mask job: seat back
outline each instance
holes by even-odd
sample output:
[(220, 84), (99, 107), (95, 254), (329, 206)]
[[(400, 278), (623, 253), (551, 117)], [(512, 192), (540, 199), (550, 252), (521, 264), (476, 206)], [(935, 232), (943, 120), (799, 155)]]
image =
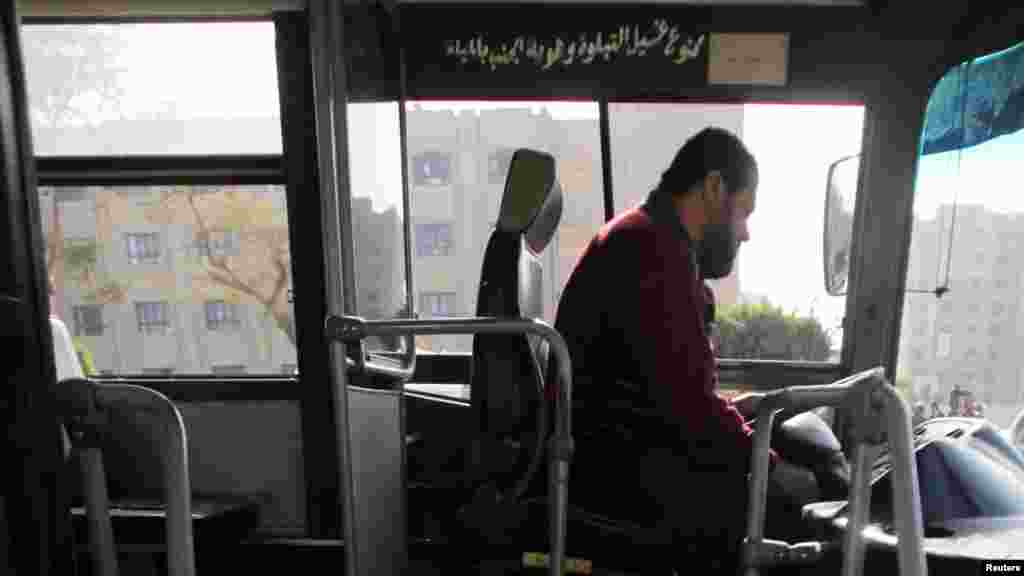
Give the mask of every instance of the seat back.
[[(485, 334), (474, 337), (471, 382), (471, 402), (477, 426), (477, 437), (473, 443), (472, 464), (476, 481), (492, 482), (501, 494), (521, 495), (540, 462), (547, 429), (547, 411), (543, 403), (543, 385), (547, 362), (547, 346), (536, 337), (523, 335)], [(562, 213), (561, 190), (555, 175), (555, 159), (549, 154), (520, 148), (514, 153), (508, 172), (498, 220), (485, 251), (477, 302), (476, 316), (508, 318), (541, 318), (543, 314), (543, 269), (540, 257), (554, 235)]]

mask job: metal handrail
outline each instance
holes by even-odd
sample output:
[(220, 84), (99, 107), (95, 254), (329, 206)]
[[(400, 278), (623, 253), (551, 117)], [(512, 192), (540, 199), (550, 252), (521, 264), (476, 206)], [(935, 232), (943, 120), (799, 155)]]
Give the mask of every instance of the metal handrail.
[(552, 576), (560, 576), (564, 564), (569, 468), (572, 450), (571, 423), (571, 395), (572, 383), (571, 362), (567, 346), (561, 335), (550, 325), (542, 321), (532, 319), (476, 317), (416, 320), (401, 319), (368, 321), (358, 317), (346, 316), (328, 316), (325, 322), (326, 338), (343, 342), (358, 342), (370, 336), (480, 334), (530, 334), (541, 338), (549, 343), (550, 351), (556, 359), (559, 379), (555, 410), (555, 430), (551, 446), (550, 488), (552, 497), (549, 503), (551, 549), (549, 571)]
[(905, 402), (886, 381), (884, 367), (876, 367), (853, 375), (830, 385), (789, 387), (766, 395), (759, 403), (751, 462), (752, 477), (750, 482), (747, 533), (742, 550), (742, 560), (748, 576), (757, 576), (759, 566), (789, 562), (808, 562), (819, 558), (828, 548), (827, 544), (812, 542), (791, 545), (763, 538), (769, 468), (769, 449), (773, 419), (782, 410), (804, 411), (823, 406), (842, 406), (852, 414), (853, 474), (849, 506), (849, 518), (843, 541), (843, 576), (851, 576), (862, 573), (865, 547), (863, 529), (867, 523), (870, 504), (871, 448), (887, 440), (890, 446), (893, 478), (892, 486), (896, 525), (899, 540), (898, 557), (900, 573), (905, 575), (926, 576), (927, 570), (923, 549), (923, 525), (916, 464), (914, 459), (910, 412)]
[(156, 438), (163, 480), (163, 492), (166, 508), (165, 517), (167, 548), (167, 564), (169, 576), (195, 576), (194, 545), (192, 529), (190, 479), (188, 465), (187, 436), (181, 414), (171, 400), (157, 391), (141, 386), (121, 384), (98, 384), (97, 399), (101, 409), (126, 409), (146, 412), (156, 417), (162, 425)]
[(120, 411), (143, 412), (156, 418), (159, 432), (154, 436), (163, 479), (164, 502), (166, 506), (167, 571), (170, 576), (196, 576), (196, 561), (191, 522), (191, 495), (188, 474), (188, 442), (180, 412), (168, 398), (151, 388), (130, 384), (101, 383), (85, 378), (70, 378), (60, 381), (56, 391), (63, 404), (73, 447), (80, 451), (86, 514), (89, 525), (89, 545), (96, 573), (105, 576), (118, 575), (117, 553), (110, 517), (110, 502), (107, 494), (101, 447), (109, 425), (107, 414)]
[(416, 369), (417, 357), (415, 342), (415, 335), (407, 334), (402, 336), (405, 340), (405, 349), (402, 354), (403, 358), (401, 367), (397, 368), (389, 365), (372, 362), (369, 358), (370, 354), (365, 348), (362, 342), (358, 342), (356, 360), (346, 359), (347, 365), (361, 373), (377, 374), (393, 379), (397, 388), (412, 379)]
[(117, 575), (116, 549), (110, 523), (108, 498), (102, 460), (101, 440), (108, 424), (104, 414), (121, 411), (143, 412), (154, 417), (159, 424), (154, 436), (161, 469), (165, 512), (168, 576), (195, 576), (195, 568), (191, 513), (191, 500), (186, 431), (179, 411), (167, 397), (152, 389), (135, 385), (100, 383), (84, 378), (62, 380), (58, 389), (66, 405), (66, 415), (74, 446), (81, 450), (84, 498), (90, 530), (90, 547), (98, 573), (108, 576)]

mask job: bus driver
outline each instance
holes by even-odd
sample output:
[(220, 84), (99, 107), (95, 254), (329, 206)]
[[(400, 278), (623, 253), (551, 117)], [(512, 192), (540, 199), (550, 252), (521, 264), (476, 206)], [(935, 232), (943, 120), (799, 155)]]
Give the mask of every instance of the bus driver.
[[(576, 442), (572, 478), (574, 499), (591, 509), (616, 517), (660, 524), (678, 546), (695, 547), (718, 568), (734, 567), (744, 532), (752, 431), (746, 422), (753, 414), (760, 395), (748, 394), (730, 402), (717, 394), (717, 367), (705, 328), (706, 298), (703, 280), (728, 276), (741, 243), (749, 239), (747, 220), (754, 210), (758, 177), (757, 162), (736, 136), (722, 129), (706, 128), (684, 144), (644, 204), (624, 211), (603, 226), (585, 249), (568, 280), (558, 306), (556, 328), (566, 341), (572, 358), (574, 383), (573, 418)], [(691, 568), (696, 555), (679, 556)], [(772, 451), (773, 470), (779, 457)]]

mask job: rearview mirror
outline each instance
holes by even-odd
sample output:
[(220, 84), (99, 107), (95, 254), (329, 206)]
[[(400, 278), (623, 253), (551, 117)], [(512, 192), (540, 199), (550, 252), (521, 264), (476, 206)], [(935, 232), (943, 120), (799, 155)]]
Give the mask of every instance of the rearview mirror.
[(825, 287), (828, 294), (835, 296), (844, 295), (847, 289), (854, 208), (858, 183), (860, 164), (860, 155), (843, 158), (833, 163), (829, 168), (827, 182), (823, 236), (823, 246)]

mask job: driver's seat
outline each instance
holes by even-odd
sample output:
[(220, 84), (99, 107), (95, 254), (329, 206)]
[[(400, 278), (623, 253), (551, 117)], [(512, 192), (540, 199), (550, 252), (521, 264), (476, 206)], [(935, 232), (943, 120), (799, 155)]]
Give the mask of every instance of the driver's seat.
[[(547, 485), (545, 441), (550, 437), (553, 411), (544, 388), (554, 371), (550, 366), (546, 343), (525, 335), (478, 335), (474, 338), (471, 383), (471, 403), (475, 421), (475, 437), (472, 441), (468, 465), (473, 498), (461, 511), (462, 526), (482, 544), (513, 549), (524, 546), (533, 551), (547, 550)], [(492, 233), (485, 252), (478, 295), (476, 316), (541, 319), (544, 315), (542, 294), (545, 280), (540, 255), (556, 234), (562, 210), (561, 190), (555, 175), (555, 160), (551, 155), (526, 149), (517, 149), (510, 164), (496, 228)], [(567, 536), (568, 554), (620, 567), (656, 564), (651, 557), (652, 544), (668, 544), (668, 535), (656, 529), (595, 514), (574, 505), (574, 489), (570, 486)], [(639, 543), (646, 556), (639, 561), (634, 553)]]
[[(522, 334), (479, 334), (474, 337), (471, 379), (471, 405), (474, 427), (467, 460), (469, 488), (474, 493), (470, 502), (460, 510), (461, 525), (483, 544), (503, 546), (520, 542), (523, 535), (529, 540), (546, 539), (546, 530), (527, 521), (530, 509), (522, 500), (541, 467), (550, 430), (548, 409), (544, 399), (544, 370), (547, 364), (547, 342)], [(555, 158), (549, 154), (527, 149), (517, 149), (510, 162), (496, 226), (489, 239), (484, 255), (475, 316), (485, 317), (542, 319), (543, 315), (543, 268), (539, 257), (555, 235), (562, 211), (562, 195), (555, 173)]]

